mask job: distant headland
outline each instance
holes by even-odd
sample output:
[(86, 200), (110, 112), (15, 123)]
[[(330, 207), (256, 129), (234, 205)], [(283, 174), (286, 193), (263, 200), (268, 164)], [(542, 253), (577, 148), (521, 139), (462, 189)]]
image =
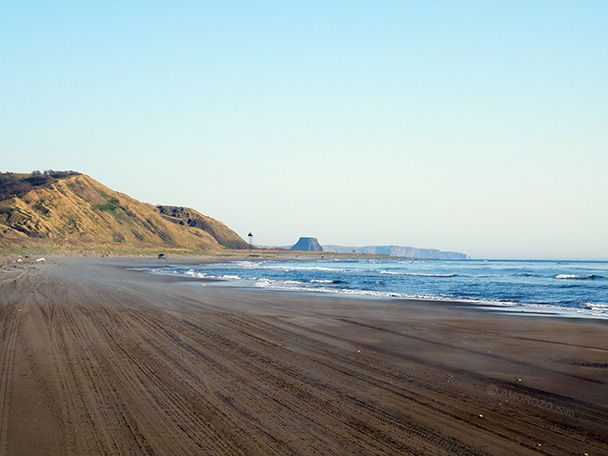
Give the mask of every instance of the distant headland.
[(371, 246), (359, 247), (332, 245), (326, 245), (322, 246), (316, 238), (312, 237), (302, 237), (289, 249), (294, 250), (312, 252), (325, 252), (349, 254), (352, 253), (376, 255), (386, 255), (394, 257), (429, 259), (464, 260), (469, 259), (468, 255), (460, 252), (444, 251), (436, 249), (431, 249), (407, 247), (393, 245), (383, 246)]

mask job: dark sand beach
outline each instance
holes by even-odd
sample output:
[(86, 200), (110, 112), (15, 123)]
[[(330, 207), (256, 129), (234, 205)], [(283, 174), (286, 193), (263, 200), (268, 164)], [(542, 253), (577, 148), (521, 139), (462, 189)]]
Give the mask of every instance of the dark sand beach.
[(354, 299), (240, 289), (203, 281), (154, 276), (125, 269), (156, 262), (144, 259), (54, 258), (44, 262), (5, 263), (0, 271), (0, 455), (194, 455), (271, 454), (366, 455), (608, 455), (608, 321), (491, 314), (462, 305), (416, 301)]

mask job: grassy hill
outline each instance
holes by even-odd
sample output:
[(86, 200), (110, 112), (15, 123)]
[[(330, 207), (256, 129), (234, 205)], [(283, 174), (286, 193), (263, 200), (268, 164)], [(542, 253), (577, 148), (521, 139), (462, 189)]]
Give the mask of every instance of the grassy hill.
[(157, 207), (137, 200), (107, 187), (84, 174), (72, 173), (45, 172), (32, 174), (17, 174), (5, 173), (0, 175), (0, 248), (45, 248), (73, 250), (96, 250), (131, 251), (155, 249), (203, 252), (218, 251), (226, 248), (247, 248), (247, 243), (224, 224), (191, 209), (171, 206)]

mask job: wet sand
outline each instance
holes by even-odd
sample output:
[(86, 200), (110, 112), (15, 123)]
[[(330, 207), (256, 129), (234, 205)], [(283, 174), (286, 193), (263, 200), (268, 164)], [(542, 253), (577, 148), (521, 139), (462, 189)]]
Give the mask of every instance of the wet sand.
[(135, 259), (54, 258), (44, 263), (3, 264), (0, 276), (0, 455), (136, 455), (329, 454), (442, 455), (608, 455), (608, 322), (601, 321), (498, 315), (444, 303), (337, 298), (239, 289), (208, 282), (153, 276), (123, 269), (156, 261)]

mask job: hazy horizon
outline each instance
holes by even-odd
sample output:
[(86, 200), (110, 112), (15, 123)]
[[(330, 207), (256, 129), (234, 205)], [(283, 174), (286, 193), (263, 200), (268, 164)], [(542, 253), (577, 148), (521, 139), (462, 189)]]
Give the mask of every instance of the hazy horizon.
[(73, 169), (144, 202), (188, 206), (225, 223), (245, 239), (250, 231), (257, 245), (293, 245), (301, 235), (317, 237), (322, 245), (395, 245), (463, 252), (472, 258), (608, 260), (608, 215), (604, 201), (608, 198), (608, 35), (606, 2), (364, 2), (218, 2), (192, 3), (106, 2), (97, 5), (51, 1), (38, 4), (7, 1), (0, 18), (1, 74), (0, 171), (26, 172), (48, 169)]

